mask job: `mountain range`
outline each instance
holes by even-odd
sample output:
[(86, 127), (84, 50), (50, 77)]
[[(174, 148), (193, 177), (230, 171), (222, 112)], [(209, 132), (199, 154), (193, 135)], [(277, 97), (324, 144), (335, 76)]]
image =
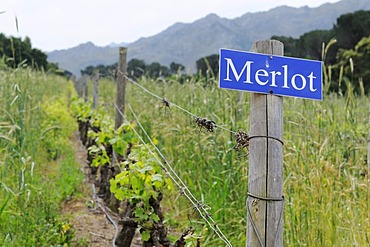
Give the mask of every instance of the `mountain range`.
[[(183, 64), (190, 71), (194, 71), (196, 60), (202, 57), (218, 53), (220, 48), (244, 50), (250, 50), (252, 43), (262, 39), (270, 39), (272, 35), (287, 36), (297, 38), (304, 33), (315, 30), (324, 30), (331, 29), (340, 15), (361, 10), (370, 10), (370, 0), (342, 0), (335, 3), (327, 3), (315, 8), (311, 8), (306, 6), (298, 8), (282, 6), (266, 11), (254, 13), (247, 13), (235, 19), (222, 18), (214, 14), (210, 14), (192, 23), (176, 23), (158, 34), (150, 37), (140, 39), (130, 44), (121, 43), (128, 46), (128, 60), (135, 58), (144, 60), (146, 64), (157, 62), (167, 66), (172, 62)], [(114, 44), (104, 47), (97, 47), (91, 41), (66, 50), (57, 50), (48, 53), (48, 61), (58, 63), (59, 67), (79, 76), (81, 70), (90, 65), (95, 66), (100, 64), (109, 65), (118, 61), (118, 44)]]

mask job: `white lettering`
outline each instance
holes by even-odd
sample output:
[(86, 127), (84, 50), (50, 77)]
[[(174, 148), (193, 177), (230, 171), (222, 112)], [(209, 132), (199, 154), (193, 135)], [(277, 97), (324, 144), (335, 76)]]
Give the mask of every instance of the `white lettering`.
[(226, 77), (224, 80), (228, 81), (232, 81), (230, 78), (230, 67), (236, 80), (239, 81), (245, 69), (246, 70), (247, 68), (246, 75), (246, 80), (243, 82), (248, 83), (252, 83), (250, 80), (250, 74), (252, 61), (247, 61), (244, 65), (243, 69), (241, 70), (239, 74), (238, 74), (231, 58), (225, 58), (225, 59), (227, 62), (227, 68)]
[[(256, 64), (252, 69), (252, 64), (254, 64), (254, 61), (242, 61), (245, 63), (240, 65), (240, 61), (235, 67), (235, 61), (232, 60), (232, 58), (222, 58), (226, 60), (226, 68), (222, 71), (227, 73), (222, 75), (225, 77), (224, 81), (237, 82), (241, 82), (251, 84), (257, 84), (261, 86), (268, 86), (272, 93), (272, 88), (278, 88), (289, 89), (291, 94), (293, 90), (298, 91), (308, 90), (307, 87), (309, 88), (310, 92), (317, 92), (317, 85), (313, 85), (316, 82), (317, 76), (314, 75), (314, 72), (305, 73), (305, 75), (297, 73), (292, 72), (296, 69), (291, 69), (288, 64), (283, 65), (278, 68), (272, 66), (268, 68), (256, 68)], [(277, 93), (279, 91), (273, 90)]]
[(270, 72), (272, 77), (271, 78), (271, 85), (269, 86), (273, 87), (277, 87), (275, 77), (276, 79), (276, 75), (281, 75), (281, 72), (277, 71), (272, 71)]
[(316, 78), (313, 74), (313, 72), (311, 72), (311, 74), (307, 77), (311, 80), (309, 80), (310, 90), (312, 92), (314, 92), (318, 89), (314, 89), (313, 86), (313, 82), (315, 78), (316, 80)]
[[(291, 83), (294, 89), (295, 88), (297, 90), (303, 90), (306, 86), (306, 79), (303, 75), (299, 74), (295, 74), (295, 76), (294, 74), (291, 80)], [(297, 87), (296, 82), (296, 77), (300, 77), (302, 82), (302, 86), (300, 87), (301, 88)]]
[[(261, 81), (259, 77), (261, 76), (266, 77), (268, 76), (268, 72), (265, 70), (261, 69), (257, 71), (256, 71), (255, 75), (255, 79), (258, 84), (262, 86), (266, 85), (269, 81), (267, 78), (265, 81)], [(260, 73), (261, 71), (262, 73), (262, 74)]]
[(284, 75), (284, 83), (283, 88), (289, 88), (288, 83), (288, 65), (283, 65), (285, 66), (281, 66), (284, 68), (284, 73), (283, 71)]

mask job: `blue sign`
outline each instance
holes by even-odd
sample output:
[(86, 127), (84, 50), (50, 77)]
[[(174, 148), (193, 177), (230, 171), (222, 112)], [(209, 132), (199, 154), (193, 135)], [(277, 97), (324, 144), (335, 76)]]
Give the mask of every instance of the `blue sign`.
[(271, 55), (225, 49), (220, 49), (220, 58), (219, 87), (222, 88), (253, 92), (311, 99), (322, 100), (322, 65), (321, 61), (317, 61), (287, 57)]

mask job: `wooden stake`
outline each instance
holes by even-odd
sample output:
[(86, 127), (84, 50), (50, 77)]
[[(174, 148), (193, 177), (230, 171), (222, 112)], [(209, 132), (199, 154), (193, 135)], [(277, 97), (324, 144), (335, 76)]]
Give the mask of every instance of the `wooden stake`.
[[(279, 247), (283, 246), (282, 240), (283, 224), (283, 214), (284, 202), (282, 194), (283, 188), (283, 145), (282, 141), (283, 131), (283, 98), (272, 94), (269, 95), (254, 93), (251, 95), (250, 118), (250, 122), (249, 163), (248, 187), (247, 210), (247, 246), (254, 247), (258, 246), (269, 247)], [(273, 55), (283, 55), (283, 43), (273, 40), (266, 40), (254, 43), (252, 47), (253, 52), (263, 53)]]
[(97, 70), (95, 70), (93, 76), (93, 100), (92, 107), (93, 109), (97, 109), (98, 107), (99, 88), (99, 71)]
[[(123, 116), (122, 116), (125, 112), (125, 93), (126, 85), (127, 63), (127, 47), (119, 47), (119, 59), (116, 74), (116, 82), (117, 86), (116, 95), (116, 104), (115, 129), (116, 130), (122, 125), (123, 121)], [(117, 164), (117, 154), (113, 149), (113, 155), (112, 160), (110, 165), (113, 169), (113, 174), (111, 168), (107, 174), (108, 178), (107, 181), (116, 176), (120, 171), (120, 166), (119, 161)], [(109, 205), (114, 209), (118, 210), (120, 201), (119, 203), (118, 199), (112, 194), (110, 194)]]
[(83, 83), (83, 88), (84, 102), (88, 102), (89, 86), (89, 80), (88, 76), (84, 76), (82, 77)]
[(368, 141), (367, 156), (368, 172), (370, 172), (370, 104), (369, 107), (369, 122), (368, 126), (369, 124), (368, 137)]
[(83, 79), (81, 76), (76, 82), (76, 90), (79, 97), (80, 98), (84, 97), (83, 96), (83, 88), (84, 82), (83, 84)]
[(125, 110), (125, 93), (126, 83), (127, 65), (127, 48), (123, 47), (119, 47), (119, 60), (117, 70), (117, 77), (116, 81), (117, 85), (116, 106), (117, 106), (119, 110), (116, 109), (115, 124), (115, 129), (117, 129), (121, 126), (123, 122), (123, 118), (120, 113), (124, 114)]
[(73, 83), (76, 93), (77, 91), (77, 93), (79, 97), (78, 85), (78, 81), (75, 75), (72, 75), (70, 79)]

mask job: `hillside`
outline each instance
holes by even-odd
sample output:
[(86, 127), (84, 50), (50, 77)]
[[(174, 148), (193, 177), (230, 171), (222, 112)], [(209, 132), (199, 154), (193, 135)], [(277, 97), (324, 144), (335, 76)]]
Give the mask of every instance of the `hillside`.
[[(193, 70), (197, 59), (208, 55), (217, 53), (220, 47), (236, 49), (249, 50), (254, 41), (262, 39), (268, 39), (273, 35), (279, 35), (297, 37), (308, 31), (319, 29), (330, 29), (340, 15), (360, 10), (370, 10), (370, 0), (343, 0), (333, 4), (327, 3), (315, 8), (304, 7), (298, 8), (283, 6), (272, 9), (268, 11), (253, 13), (247, 13), (238, 18), (232, 19), (221, 18), (215, 14), (211, 14), (192, 23), (177, 23), (157, 35), (146, 38), (142, 38), (128, 45), (128, 59), (136, 58), (145, 60), (146, 63), (157, 62), (168, 66), (172, 61), (186, 66), (188, 70)], [(118, 52), (116, 47), (109, 46), (105, 47), (98, 47), (89, 42), (67, 50), (53, 51), (48, 54), (48, 60), (59, 64), (61, 68), (66, 69), (76, 74), (88, 65), (111, 64), (118, 60)]]

